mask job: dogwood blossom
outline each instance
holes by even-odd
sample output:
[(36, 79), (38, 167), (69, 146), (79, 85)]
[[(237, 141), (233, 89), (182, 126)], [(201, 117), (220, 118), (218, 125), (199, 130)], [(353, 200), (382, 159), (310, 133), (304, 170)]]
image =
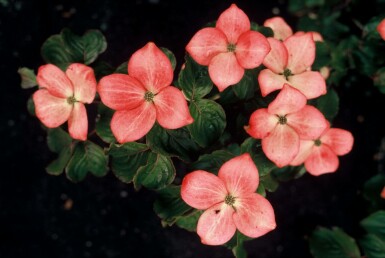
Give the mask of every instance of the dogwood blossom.
[(382, 39), (385, 40), (385, 19), (384, 19), (378, 24), (377, 28), (377, 32), (378, 31)]

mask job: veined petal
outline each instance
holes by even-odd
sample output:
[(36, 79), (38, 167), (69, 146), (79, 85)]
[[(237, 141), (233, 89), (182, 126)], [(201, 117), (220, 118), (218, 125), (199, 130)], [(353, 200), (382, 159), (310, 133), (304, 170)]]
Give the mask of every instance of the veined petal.
[(86, 109), (83, 103), (79, 102), (75, 102), (74, 105), (73, 109), (70, 116), (68, 120), (68, 130), (71, 137), (78, 140), (85, 141), (87, 138), (88, 126), (88, 122)]
[(305, 162), (306, 159), (308, 158), (312, 151), (314, 145), (314, 141), (312, 140), (300, 140), (300, 147), (297, 155), (290, 163), (291, 166), (298, 166)]
[(384, 19), (378, 24), (377, 28), (377, 32), (378, 31), (382, 39), (385, 40), (385, 19)]
[(266, 20), (264, 23), (265, 28), (266, 27), (270, 27), (273, 30), (274, 34), (274, 38), (280, 40), (284, 40), (288, 37), (294, 34), (291, 28), (285, 21), (282, 17), (277, 16)]
[(111, 121), (111, 129), (115, 137), (119, 143), (131, 142), (139, 139), (146, 135), (153, 126), (155, 122), (156, 118), (156, 111), (154, 105), (148, 102), (146, 102), (133, 109), (117, 111), (114, 114)]
[(222, 53), (215, 56), (211, 61), (208, 68), (210, 77), (213, 82), (218, 88), (219, 91), (221, 92), (227, 88), (228, 86), (233, 85), (239, 82), (242, 78), (244, 74), (244, 69), (239, 64), (233, 52), (229, 52), (227, 53)]
[(74, 92), (74, 96), (76, 100), (81, 102), (91, 104), (94, 99), (96, 92), (96, 81), (93, 69), (85, 65), (78, 63), (74, 63), (69, 66), (66, 71), (66, 75), (71, 81), (73, 86)]
[(299, 149), (299, 137), (297, 133), (290, 126), (278, 124), (275, 128), (271, 133), (271, 134), (266, 137), (262, 139), (262, 148), (267, 157), (272, 161), (279, 167), (287, 166), (295, 157), (298, 153)]
[(262, 108), (257, 110), (253, 112), (251, 116), (250, 117), (249, 124), (250, 125), (245, 128), (248, 134), (254, 138), (259, 139), (261, 139), (269, 135), (270, 133), (278, 123), (277, 117), (274, 115), (267, 112), (269, 111), (265, 108)]
[(256, 191), (259, 184), (259, 177), (258, 170), (251, 157), (249, 153), (244, 154), (231, 159), (223, 164), (219, 170), (218, 177), (223, 181), (226, 186), (228, 193), (232, 196), (237, 197), (241, 197), (248, 193)]
[(320, 139), (322, 143), (328, 145), (333, 152), (338, 155), (344, 155), (350, 152), (353, 146), (354, 139), (352, 134), (349, 131), (337, 128), (331, 128), (328, 130), (322, 135)]
[(270, 93), (276, 90), (281, 89), (285, 83), (289, 83), (284, 79), (286, 78), (282, 75), (277, 74), (268, 69), (265, 69), (260, 72), (258, 76), (258, 80), (262, 96), (264, 97), (268, 95)]
[(287, 115), (287, 124), (292, 127), (298, 134), (301, 139), (306, 140), (314, 140), (318, 139), (327, 127), (328, 125), (327, 121), (319, 110), (312, 106), (307, 105), (298, 112)]
[(167, 129), (176, 129), (192, 123), (193, 119), (190, 114), (187, 104), (187, 102), (182, 92), (178, 89), (172, 86), (169, 86), (160, 91), (153, 99), (155, 105), (156, 111), (156, 115), (158, 123), (163, 127)]
[(68, 103), (66, 98), (59, 98), (51, 95), (49, 91), (45, 89), (40, 89), (33, 94), (33, 99), (35, 107), (35, 111), (36, 115), (42, 123), (46, 126), (50, 128), (54, 128), (59, 126), (68, 120), (69, 117), (72, 110), (72, 106)]
[(48, 90), (50, 94), (56, 97), (65, 98), (73, 96), (73, 86), (71, 82), (64, 72), (56, 66), (52, 64), (47, 64), (39, 67), (38, 72), (36, 79), (38, 84), (40, 88), (44, 88)]
[(311, 33), (307, 33), (303, 34), (296, 34), (288, 38), (284, 41), (284, 45), (285, 45), (288, 51), (288, 63), (287, 68), (294, 74), (302, 73), (303, 72), (312, 65), (315, 59), (315, 53), (316, 49), (314, 40)]
[(153, 43), (149, 42), (142, 48), (136, 51), (131, 57), (128, 63), (128, 74), (132, 76), (142, 83), (145, 88), (155, 94), (159, 92), (162, 89), (170, 85), (172, 81), (173, 77), (173, 71), (171, 63), (167, 56)]
[(282, 74), (284, 71), (287, 65), (288, 59), (288, 54), (287, 50), (285, 46), (281, 41), (274, 38), (269, 38), (267, 39), (271, 47), (271, 51), (268, 54), (263, 61), (263, 63), (266, 67), (272, 71), (277, 74)]
[(285, 115), (297, 112), (303, 108), (305, 107), (307, 100), (306, 98), (301, 92), (287, 84), (285, 84), (280, 92), (274, 100), (269, 104), (268, 108), (268, 112), (271, 114), (276, 114), (281, 116), (285, 116)]
[(228, 45), (227, 39), (225, 35), (221, 30), (214, 28), (203, 28), (196, 33), (190, 41), (186, 47), (186, 50), (190, 55), (197, 63), (201, 65), (208, 66), (212, 58), (217, 54), (227, 52), (227, 43)]
[(312, 152), (309, 156), (305, 162), (305, 167), (308, 172), (313, 175), (316, 176), (327, 173), (331, 173), (336, 171), (339, 165), (339, 161), (337, 156), (327, 145), (323, 144), (319, 145), (321, 146), (316, 146), (314, 147)]
[(233, 217), (234, 209), (230, 206), (223, 203), (215, 205), (209, 209), (204, 212), (201, 216), (198, 221), (197, 228), (197, 233), (200, 237), (203, 244), (210, 245), (221, 245), (229, 241), (232, 237), (236, 231), (236, 227), (233, 221)]
[(220, 15), (216, 23), (216, 28), (220, 29), (227, 36), (228, 42), (234, 44), (238, 41), (238, 37), (243, 33), (250, 30), (250, 21), (246, 14), (234, 4), (233, 4)]
[(326, 84), (325, 80), (322, 75), (318, 72), (312, 71), (305, 71), (305, 72), (288, 77), (289, 83), (291, 85), (300, 91), (305, 95), (307, 99), (312, 99), (320, 96), (326, 94)]
[(223, 203), (227, 195), (227, 191), (223, 181), (213, 174), (202, 170), (197, 170), (186, 175), (182, 181), (181, 192), (181, 196), (184, 201), (189, 205), (194, 208), (204, 210), (202, 209), (207, 209), (214, 205), (219, 203)]
[(123, 74), (112, 74), (102, 78), (99, 82), (98, 87), (98, 92), (103, 103), (110, 108), (116, 110), (123, 110), (132, 109), (137, 107), (145, 102), (144, 98), (146, 90), (141, 83), (131, 76)]
[(268, 200), (262, 196), (258, 194), (254, 193), (250, 193), (236, 200), (236, 211), (233, 216), (234, 222), (238, 230), (245, 235), (253, 238), (262, 236), (276, 228), (275, 214), (273, 208)]
[(258, 67), (263, 61), (266, 56), (270, 50), (270, 46), (265, 36), (258, 32), (254, 31), (248, 31), (242, 34), (241, 34), (236, 45), (236, 49), (235, 54), (238, 61), (241, 66), (246, 69), (252, 69)]

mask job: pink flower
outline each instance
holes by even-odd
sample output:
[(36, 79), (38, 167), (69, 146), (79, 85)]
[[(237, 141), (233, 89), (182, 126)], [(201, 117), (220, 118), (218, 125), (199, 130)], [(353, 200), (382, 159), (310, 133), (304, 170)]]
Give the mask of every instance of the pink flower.
[(385, 199), (385, 187), (384, 187), (381, 192), (380, 196)]
[(261, 71), (258, 78), (262, 95), (265, 96), (274, 91), (282, 88), (285, 83), (295, 87), (305, 95), (307, 99), (315, 98), (326, 93), (326, 85), (325, 80), (319, 72), (309, 70), (314, 61), (315, 57), (315, 45), (312, 33), (299, 33), (289, 37), (283, 42), (273, 38), (268, 38), (271, 48), (270, 52), (263, 61), (263, 64), (268, 68)]
[(300, 140), (300, 148), (298, 153), (294, 160), (291, 161), (290, 165), (297, 166), (305, 162), (305, 169), (311, 174), (317, 176), (322, 174), (335, 172), (339, 165), (339, 161), (338, 156), (344, 155), (350, 152), (352, 148), (354, 139), (350, 132), (342, 129), (332, 128), (331, 129), (329, 124), (320, 137), (316, 137), (311, 140)]
[(118, 142), (122, 143), (134, 141), (139, 139), (148, 133), (156, 121), (163, 127), (167, 129), (176, 129), (192, 123), (193, 119), (190, 114), (185, 97), (179, 89), (170, 85), (173, 79), (173, 71), (171, 63), (167, 57), (154, 43), (150, 42), (133, 54), (128, 63), (128, 75), (120, 74), (114, 74), (103, 77), (98, 84), (98, 89), (102, 102), (110, 108), (116, 110), (111, 121), (111, 129)]
[(263, 235), (274, 229), (276, 225), (274, 211), (268, 200), (255, 192), (259, 184), (259, 180), (258, 171), (249, 154), (247, 153), (230, 160), (223, 164), (219, 171), (218, 176), (208, 172), (200, 170), (192, 172), (183, 179), (181, 191), (182, 199), (189, 205), (197, 209), (206, 210), (199, 219), (197, 227), (197, 232), (201, 239), (202, 243), (209, 245), (220, 245), (225, 243), (231, 239), (237, 229), (243, 234), (250, 237), (258, 237)]
[(384, 19), (378, 24), (377, 28), (377, 32), (378, 31), (382, 39), (385, 40), (385, 19)]
[(273, 30), (274, 34), (274, 38), (278, 40), (284, 40), (290, 36), (293, 35), (293, 32), (291, 28), (282, 17), (277, 16), (268, 19), (264, 22), (264, 26), (266, 27), (270, 27)]
[(87, 137), (88, 125), (87, 114), (84, 103), (91, 104), (95, 96), (96, 88), (96, 81), (92, 68), (82, 64), (74, 63), (69, 66), (65, 73), (54, 65), (50, 64), (44, 65), (40, 67), (37, 76), (37, 82), (40, 89), (34, 93), (33, 98), (35, 106), (36, 116), (40, 119), (43, 124), (49, 128), (54, 128), (59, 126), (68, 120), (68, 130), (72, 138), (85, 141)]
[(250, 30), (250, 22), (246, 14), (233, 3), (228, 9), (223, 12), (217, 20), (215, 28), (205, 28), (198, 31), (193, 37), (186, 47), (186, 50), (197, 63), (204, 66), (208, 66), (209, 75), (214, 84), (218, 87), (219, 91), (223, 91), (229, 86), (237, 83), (242, 79), (245, 69), (252, 69), (258, 67), (270, 50), (269, 44), (264, 36), (258, 32)]
[(249, 123), (249, 126), (245, 127), (248, 134), (257, 139), (262, 139), (262, 148), (267, 157), (275, 163), (279, 167), (287, 166), (296, 156), (299, 150), (300, 144), (300, 139), (304, 139), (308, 140), (315, 139), (320, 136), (327, 126), (327, 122), (322, 113), (314, 107), (306, 104), (306, 97), (296, 89), (286, 84), (273, 102), (269, 104), (268, 108), (259, 109), (252, 113)]

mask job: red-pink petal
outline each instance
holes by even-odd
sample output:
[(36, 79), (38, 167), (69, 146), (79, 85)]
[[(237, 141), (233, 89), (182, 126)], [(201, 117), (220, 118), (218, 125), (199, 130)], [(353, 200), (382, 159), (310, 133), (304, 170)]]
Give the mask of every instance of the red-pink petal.
[(302, 35), (297, 34), (288, 38), (284, 41), (284, 45), (285, 45), (288, 51), (288, 63), (287, 68), (294, 74), (302, 73), (312, 65), (314, 61), (315, 57), (315, 53), (316, 49), (314, 40), (311, 33), (306, 33)]
[(35, 107), (35, 111), (36, 115), (42, 123), (46, 126), (50, 128), (54, 128), (59, 126), (68, 120), (73, 106), (68, 103), (66, 98), (59, 98), (51, 95), (49, 91), (45, 89), (40, 89), (33, 94), (33, 99)]
[(249, 19), (245, 13), (234, 4), (233, 4), (220, 15), (216, 23), (216, 28), (220, 29), (227, 36), (228, 42), (234, 44), (238, 41), (238, 37), (243, 33), (250, 30), (250, 23)]
[(337, 128), (331, 128), (324, 133), (320, 139), (322, 143), (328, 145), (335, 154), (340, 155), (344, 155), (350, 152), (353, 146), (354, 139), (352, 134), (349, 131)]
[(141, 84), (141, 83), (131, 76), (123, 74), (112, 74), (102, 78), (99, 82), (98, 87), (98, 92), (103, 103), (110, 108), (116, 110), (123, 110), (132, 109), (137, 107), (143, 104), (145, 100), (144, 98), (146, 90)]
[(250, 193), (236, 200), (236, 211), (233, 216), (234, 222), (238, 230), (245, 235), (253, 238), (262, 236), (276, 228), (276, 224), (274, 210), (272, 206), (268, 200), (260, 195), (255, 193)]
[(192, 123), (193, 119), (190, 114), (187, 104), (187, 102), (182, 92), (178, 89), (172, 86), (169, 86), (160, 91), (153, 99), (155, 105), (156, 111), (156, 115), (158, 123), (163, 127), (167, 129), (176, 129), (187, 125)]
[(200, 30), (195, 34), (186, 47), (186, 50), (190, 55), (197, 63), (201, 65), (208, 66), (212, 58), (216, 55), (220, 53), (227, 52), (227, 43), (228, 45), (227, 39), (225, 35), (221, 30), (214, 28), (205, 28)]
[(384, 19), (378, 24), (377, 28), (377, 32), (378, 31), (382, 39), (385, 40), (385, 19)]
[(56, 66), (51, 64), (47, 64), (39, 67), (38, 73), (36, 79), (38, 84), (40, 88), (44, 88), (48, 90), (50, 94), (56, 97), (65, 98), (73, 96), (73, 86), (71, 82), (64, 72)]
[(250, 117), (249, 124), (249, 126), (245, 127), (246, 130), (248, 134), (257, 139), (261, 139), (269, 135), (270, 133), (274, 128), (277, 124), (278, 121), (276, 116), (272, 114), (268, 113), (267, 109), (266, 108), (262, 108), (255, 111), (254, 111)]
[(85, 141), (87, 138), (88, 126), (88, 122), (86, 109), (83, 103), (77, 101), (74, 105), (73, 109), (70, 116), (68, 120), (68, 130), (71, 137), (78, 140)]
[(69, 66), (66, 71), (66, 75), (71, 81), (73, 86), (74, 92), (74, 96), (76, 100), (81, 102), (91, 104), (94, 99), (96, 92), (96, 81), (93, 69), (85, 65), (78, 63), (74, 63)]
[(239, 63), (243, 68), (248, 69), (252, 69), (258, 67), (263, 61), (266, 56), (270, 50), (270, 46), (265, 36), (258, 32), (254, 31), (248, 31), (242, 34), (241, 34), (236, 45), (236, 49), (235, 54)]
[(323, 144), (320, 145), (322, 146), (316, 146), (314, 147), (312, 152), (309, 156), (305, 162), (305, 167), (308, 172), (313, 175), (316, 176), (327, 173), (331, 173), (336, 171), (339, 165), (339, 161), (337, 156), (327, 145)]
[(380, 196), (385, 199), (385, 187), (384, 187), (381, 192)]
[(264, 97), (268, 95), (270, 93), (276, 90), (281, 89), (285, 83), (289, 83), (284, 79), (286, 78), (282, 75), (277, 74), (268, 69), (264, 69), (259, 73), (258, 80), (262, 96)]
[(300, 147), (297, 155), (290, 163), (291, 166), (298, 166), (305, 162), (306, 159), (308, 158), (312, 151), (314, 145), (314, 141), (312, 140), (300, 140)]
[(235, 197), (240, 197), (248, 193), (256, 191), (259, 184), (259, 177), (258, 170), (251, 157), (249, 153), (244, 154), (236, 157), (229, 160), (222, 165), (219, 171), (218, 176), (224, 183), (229, 194)]
[(215, 56), (211, 61), (209, 65), (209, 75), (214, 84), (217, 86), (220, 92), (224, 91), (228, 86), (233, 85), (239, 82), (242, 78), (244, 74), (244, 69), (239, 64), (233, 52), (229, 52), (227, 53), (222, 53)]
[(312, 99), (320, 96), (326, 94), (326, 83), (324, 78), (319, 72), (311, 71), (305, 71), (305, 72), (291, 76), (288, 78), (289, 82), (289, 84), (296, 88), (300, 91), (305, 95), (307, 99)]
[(303, 108), (306, 104), (307, 100), (306, 98), (301, 92), (287, 84), (285, 84), (280, 92), (274, 100), (270, 103), (268, 107), (268, 111), (270, 114), (274, 114), (282, 116), (284, 116), (288, 114), (297, 112)]
[(149, 91), (155, 94), (165, 87), (169, 86), (171, 84), (173, 77), (173, 71), (171, 63), (167, 56), (153, 43), (149, 42), (142, 48), (136, 51), (131, 57), (128, 63), (128, 74), (133, 77), (140, 81), (143, 86)]
[(273, 30), (274, 34), (274, 38), (280, 40), (284, 40), (288, 37), (294, 34), (291, 28), (285, 21), (282, 17), (280, 17), (276, 16), (278, 17), (273, 17), (265, 21), (264, 24), (265, 27), (269, 27)]
[(204, 212), (201, 216), (198, 221), (197, 228), (197, 233), (200, 237), (203, 244), (210, 245), (221, 245), (229, 241), (232, 237), (236, 231), (236, 227), (234, 223), (233, 218), (234, 209), (230, 206), (223, 203), (215, 205), (209, 209)]
[(112, 118), (111, 123), (111, 129), (115, 137), (119, 143), (131, 142), (139, 139), (146, 135), (153, 126), (155, 122), (156, 118), (156, 111), (153, 103), (146, 102), (141, 105), (135, 108), (136, 109), (116, 111)]
[(319, 110), (312, 106), (307, 105), (298, 112), (287, 115), (287, 124), (295, 129), (301, 139), (306, 140), (317, 140), (327, 127), (328, 125), (327, 121)]
[(197, 170), (186, 175), (182, 181), (181, 192), (181, 196), (184, 201), (189, 205), (194, 208), (199, 209), (207, 209), (214, 205), (219, 203), (223, 203), (227, 195), (227, 191), (223, 181), (213, 174), (202, 170)]
[(262, 148), (267, 157), (272, 161), (279, 167), (282, 167), (287, 165), (294, 159), (297, 154), (299, 150), (299, 137), (297, 133), (290, 126), (278, 124), (275, 128), (271, 133), (271, 134), (266, 137), (262, 139)]
[(309, 32), (312, 33), (313, 40), (316, 42), (323, 42), (324, 40), (322, 36), (319, 32), (313, 31)]
[(271, 47), (271, 51), (268, 54), (263, 61), (264, 66), (265, 66), (272, 71), (277, 74), (282, 74), (284, 71), (287, 65), (288, 57), (288, 53), (286, 48), (284, 44), (280, 41), (276, 39), (272, 38), (267, 39)]

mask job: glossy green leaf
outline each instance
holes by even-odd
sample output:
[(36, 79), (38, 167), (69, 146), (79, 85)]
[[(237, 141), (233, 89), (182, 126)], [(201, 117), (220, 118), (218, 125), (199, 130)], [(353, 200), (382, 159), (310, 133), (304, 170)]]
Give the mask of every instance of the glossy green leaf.
[(197, 100), (207, 95), (213, 88), (213, 84), (208, 74), (208, 68), (204, 66), (201, 66), (194, 61), (190, 56), (186, 55), (185, 60), (184, 68), (181, 69), (178, 79), (178, 85), (182, 90), (185, 96), (190, 100)]
[(18, 72), (21, 78), (21, 86), (24, 90), (25, 89), (31, 88), (37, 86), (36, 77), (34, 70), (30, 69), (26, 67), (21, 67), (23, 68), (19, 68), (17, 72)]
[(385, 201), (380, 195), (382, 190), (385, 185), (385, 175), (383, 174), (377, 174), (365, 182), (363, 189), (363, 194), (365, 198), (369, 203), (370, 201), (371, 207), (372, 209), (377, 210), (381, 208), (385, 209)]
[(52, 128), (47, 130), (47, 143), (49, 148), (52, 152), (59, 153), (65, 148), (70, 146), (72, 142), (72, 139), (66, 131), (65, 131), (60, 127), (56, 127), (58, 128)]
[(62, 174), (69, 161), (70, 160), (72, 155), (73, 149), (72, 147), (68, 146), (69, 147), (64, 147), (60, 152), (58, 158), (51, 162), (46, 168), (47, 173), (53, 175), (58, 175)]
[(257, 75), (257, 69), (253, 69), (251, 70), (245, 70), (244, 76), (243, 77), (240, 82), (231, 87), (235, 94), (239, 99), (246, 100), (254, 97), (255, 93), (256, 92), (258, 88)]
[(372, 214), (360, 222), (361, 225), (368, 233), (373, 234), (380, 238), (381, 240), (385, 242), (385, 210), (381, 210)]
[(252, 239), (248, 237), (237, 231), (230, 241), (229, 239), (229, 241), (224, 245), (228, 248), (231, 249), (233, 254), (235, 258), (247, 258), (247, 253), (245, 248), (244, 247), (244, 242)]
[(275, 168), (271, 173), (274, 178), (279, 181), (283, 181), (283, 182), (291, 180), (300, 178), (302, 176), (306, 173), (306, 170), (304, 166), (284, 166), (286, 167), (279, 168)]
[(326, 94), (317, 98), (315, 102), (317, 103), (315, 105), (324, 115), (327, 120), (332, 121), (335, 116), (337, 115), (339, 108), (339, 98), (337, 92), (333, 89), (329, 89)]
[(329, 46), (324, 42), (318, 42), (317, 40), (316, 45), (316, 57), (314, 62), (312, 66), (312, 70), (319, 70), (323, 67), (330, 65), (330, 61), (331, 59)]
[(223, 164), (224, 163), (234, 157), (235, 157), (235, 155), (228, 151), (224, 150), (218, 150), (216, 151), (215, 151), (210, 154), (205, 154), (199, 157), (197, 161), (190, 165), (190, 169), (191, 171), (196, 170), (203, 170), (211, 172), (217, 174), (220, 168)]
[(115, 111), (105, 106), (104, 104), (100, 103), (98, 107), (98, 114), (96, 118), (96, 122), (95, 127), (96, 133), (103, 141), (107, 143), (111, 143), (116, 142), (116, 140), (111, 130), (110, 124), (111, 122), (112, 117)]
[(271, 175), (273, 173), (270, 173), (263, 176), (260, 176), (260, 183), (265, 189), (266, 190), (270, 192), (275, 192), (279, 186), (279, 182)]
[(47, 63), (51, 63), (59, 67), (63, 70), (65, 70), (68, 66), (70, 64), (75, 62), (79, 62), (81, 60), (76, 59), (71, 50), (63, 41), (61, 34), (57, 34), (48, 38), (43, 44), (41, 49), (41, 53), (43, 58)]
[(128, 74), (128, 61), (127, 61), (123, 63), (117, 67), (114, 73)]
[(360, 240), (360, 243), (363, 248), (364, 253), (366, 258), (385, 258), (385, 241), (381, 240), (378, 236), (371, 234), (369, 234), (365, 236)]
[(176, 59), (174, 54), (173, 53), (173, 52), (166, 48), (162, 47), (160, 48), (165, 55), (166, 53), (166, 55), (170, 61), (172, 66), (172, 69), (175, 70), (176, 64)]
[(175, 222), (175, 224), (179, 227), (191, 232), (196, 232), (196, 229), (198, 221), (203, 212), (204, 211), (198, 210), (194, 210), (193, 212), (187, 215), (182, 216), (178, 218)]
[(273, 30), (269, 27), (267, 27), (261, 26), (254, 22), (251, 22), (251, 30), (259, 32), (265, 36), (266, 37), (273, 37), (274, 35), (274, 34)]
[(187, 126), (187, 127), (193, 138), (200, 146), (204, 147), (208, 146), (212, 144), (218, 140), (222, 134), (226, 126), (226, 115), (222, 107), (217, 103), (211, 100), (203, 99), (197, 101), (191, 102), (189, 108), (191, 115), (194, 119), (193, 123)]
[(331, 230), (321, 227), (314, 231), (309, 239), (310, 250), (312, 254), (315, 258), (360, 258), (361, 256), (359, 249), (354, 239), (352, 238), (339, 228), (334, 228)]
[(34, 102), (32, 96), (28, 99), (27, 104), (27, 109), (30, 115), (35, 116), (36, 116), (35, 111), (35, 107)]
[(373, 80), (374, 86), (378, 87), (379, 91), (384, 94), (385, 94), (385, 67), (382, 67), (375, 72)]

